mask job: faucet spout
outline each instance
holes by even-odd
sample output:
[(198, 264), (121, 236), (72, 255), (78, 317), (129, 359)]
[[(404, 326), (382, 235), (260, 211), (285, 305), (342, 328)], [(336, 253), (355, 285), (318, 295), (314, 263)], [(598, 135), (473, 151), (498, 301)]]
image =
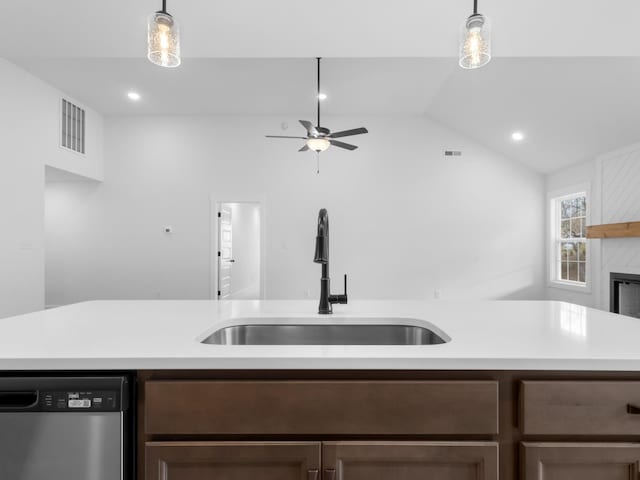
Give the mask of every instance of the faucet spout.
[(320, 209), (318, 216), (318, 222), (315, 249), (314, 262), (322, 265), (321, 287), (319, 307), (318, 314), (332, 314), (332, 305), (335, 303), (346, 304), (348, 299), (346, 290), (347, 284), (346, 274), (344, 279), (345, 289), (344, 294), (332, 295), (330, 291), (329, 262), (329, 221), (327, 209)]
[(318, 217), (317, 234), (316, 239), (314, 261), (315, 263), (328, 264), (329, 260), (329, 221), (327, 209), (320, 209)]

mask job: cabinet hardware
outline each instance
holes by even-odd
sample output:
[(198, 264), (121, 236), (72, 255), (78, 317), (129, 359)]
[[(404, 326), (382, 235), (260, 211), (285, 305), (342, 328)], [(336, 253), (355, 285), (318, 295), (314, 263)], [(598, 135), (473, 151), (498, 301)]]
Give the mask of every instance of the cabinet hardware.
[(630, 404), (628, 404), (627, 407), (627, 413), (630, 414), (636, 415), (640, 415), (640, 407)]
[(325, 469), (324, 472), (323, 476), (323, 480), (335, 480), (336, 473), (335, 469)]
[(318, 480), (319, 470), (317, 469), (309, 469), (307, 473), (308, 474), (307, 477), (308, 480)]

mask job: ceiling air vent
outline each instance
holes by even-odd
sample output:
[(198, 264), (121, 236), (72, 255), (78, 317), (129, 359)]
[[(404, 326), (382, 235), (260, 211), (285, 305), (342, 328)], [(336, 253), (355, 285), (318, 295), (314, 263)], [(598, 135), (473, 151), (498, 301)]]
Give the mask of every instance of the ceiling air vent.
[(77, 106), (65, 99), (62, 99), (61, 112), (61, 146), (78, 153), (85, 154), (85, 110)]
[(449, 150), (445, 150), (444, 152), (444, 156), (446, 157), (453, 156), (462, 156), (462, 152), (460, 151)]

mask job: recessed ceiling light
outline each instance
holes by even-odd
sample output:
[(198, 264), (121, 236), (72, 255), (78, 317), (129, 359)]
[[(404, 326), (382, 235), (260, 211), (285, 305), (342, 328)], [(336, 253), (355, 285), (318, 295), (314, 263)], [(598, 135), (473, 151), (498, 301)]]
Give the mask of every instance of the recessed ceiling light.
[(318, 95), (318, 99), (321, 100), (325, 100), (327, 99), (327, 95), (324, 93), (319, 93)]
[(524, 135), (522, 132), (518, 131), (511, 133), (511, 138), (515, 141), (521, 141), (524, 139)]
[(136, 92), (129, 92), (127, 95), (129, 99), (135, 101), (140, 100), (141, 97), (139, 96), (141, 95)]

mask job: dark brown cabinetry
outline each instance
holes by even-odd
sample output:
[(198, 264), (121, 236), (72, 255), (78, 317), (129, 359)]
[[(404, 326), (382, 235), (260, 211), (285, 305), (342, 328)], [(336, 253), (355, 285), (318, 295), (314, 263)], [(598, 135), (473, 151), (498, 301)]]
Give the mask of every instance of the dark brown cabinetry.
[(521, 384), (522, 430), (525, 435), (640, 435), (640, 381), (523, 381)]
[(494, 381), (148, 381), (145, 386), (146, 406), (146, 432), (150, 434), (175, 435), (179, 434), (200, 435), (390, 435), (490, 435), (498, 433), (498, 383)]
[[(640, 443), (620, 443), (616, 439), (630, 437), (635, 441), (640, 433), (640, 416), (634, 407), (640, 404), (640, 381), (572, 381), (523, 381), (520, 386), (521, 430), (525, 438), (532, 436), (545, 437), (551, 441), (534, 443), (526, 442), (521, 445), (521, 480), (640, 480)], [(579, 439), (579, 443), (566, 440), (561, 443), (550, 440), (558, 437)]]
[(523, 443), (522, 448), (522, 480), (638, 480), (640, 476), (640, 445), (623, 443)]
[(315, 442), (148, 442), (146, 446), (146, 479), (152, 480), (264, 480), (421, 480), (428, 478), (443, 480), (498, 480), (498, 447), (496, 443), (484, 442), (327, 442), (323, 443)]
[(498, 480), (498, 444), (489, 442), (324, 442), (322, 450), (323, 480), (422, 480), (427, 479), (450, 480)]
[(321, 456), (321, 444), (316, 442), (160, 442), (148, 442), (146, 446), (146, 479), (153, 480), (320, 480)]
[(210, 371), (163, 371), (139, 372), (139, 443), (138, 480), (290, 480), (425, 480), (640, 480), (640, 373), (587, 372), (335, 371)]

